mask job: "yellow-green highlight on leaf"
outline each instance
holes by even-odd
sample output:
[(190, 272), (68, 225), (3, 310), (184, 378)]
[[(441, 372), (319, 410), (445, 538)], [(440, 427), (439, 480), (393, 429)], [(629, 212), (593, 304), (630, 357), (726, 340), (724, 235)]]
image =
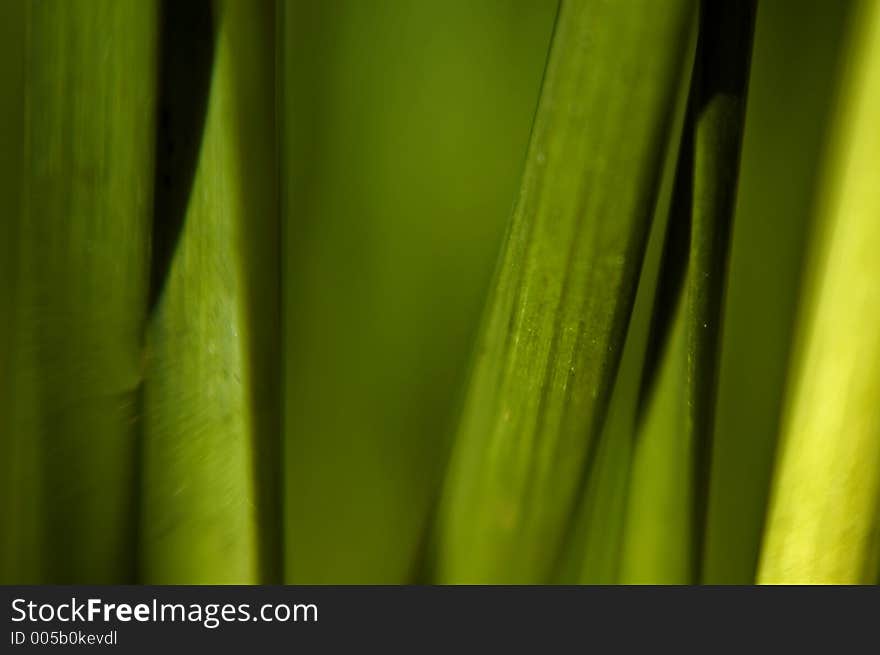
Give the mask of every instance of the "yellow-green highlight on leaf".
[(710, 584), (752, 584), (755, 579), (783, 394), (805, 240), (809, 230), (816, 175), (826, 130), (845, 18), (853, 2), (817, 0), (775, 0), (758, 3), (739, 187), (732, 237), (710, 481), (702, 582)]
[(440, 582), (541, 582), (549, 579), (580, 489), (587, 452), (602, 427), (631, 312), (672, 121), (680, 71), (686, 52), (695, 3), (683, 0), (668, 2), (657, 12), (653, 2), (608, 3), (590, 0), (563, 1), (557, 23), (521, 188), (490, 299), (439, 514), (438, 575)]
[(353, 0), (330, 2), (303, 0), (282, 3), (281, 84), (284, 216), (285, 457), (286, 581), (296, 583), (403, 583), (427, 577), (422, 563), (425, 537), (444, 470), (450, 433), (471, 344), (520, 175), (555, 14), (555, 3), (542, 0), (478, 2), (467, 0)]
[[(248, 242), (271, 243), (275, 208), (274, 112), (273, 105), (272, 40), (263, 33), (270, 8), (265, 3), (233, 0), (214, 3), (215, 43), (204, 128), (193, 185), (167, 275), (148, 324), (144, 402), (140, 572), (144, 582), (186, 584), (254, 583), (277, 574), (277, 565), (261, 564), (261, 553), (271, 557), (271, 548), (262, 551), (260, 527), (267, 517), (266, 492), (259, 487), (259, 467), (265, 464), (266, 418), (259, 413), (272, 411), (273, 402), (263, 402), (258, 393), (278, 393), (264, 380), (253, 380), (268, 369), (265, 354), (254, 348), (254, 337), (272, 332), (259, 322), (276, 320), (272, 287), (261, 287), (262, 276), (253, 274), (254, 252)], [(240, 134), (244, 120), (250, 125), (249, 134)], [(278, 537), (269, 525), (266, 535), (270, 540)], [(266, 261), (271, 268), (274, 255), (269, 250)]]
[(861, 2), (853, 15), (843, 83), (835, 110), (834, 129), (823, 177), (807, 294), (799, 319), (801, 327), (794, 358), (758, 576), (760, 583), (872, 583), (876, 582), (880, 521), (880, 315), (880, 131), (876, 128), (880, 109), (880, 2)]
[(635, 441), (626, 506), (622, 510), (624, 514), (624, 534), (617, 581), (626, 584), (686, 584), (692, 581), (694, 528), (693, 501), (695, 486), (693, 471), (696, 435), (688, 429), (687, 365), (688, 361), (686, 320), (679, 318), (684, 315), (685, 297), (681, 297), (675, 310), (676, 317), (659, 368), (659, 373)]
[(3, 111), (23, 112), (15, 121), (23, 127), (20, 209), (1, 220), (15, 222), (15, 314), (11, 337), (12, 356), (3, 373), (16, 386), (2, 436), (4, 454), (13, 451), (9, 463), (13, 495), (3, 500), (15, 506), (5, 516), (3, 582), (101, 583), (133, 581), (135, 565), (135, 452), (138, 395), (143, 376), (142, 327), (146, 306), (152, 187), (158, 4), (149, 0), (62, 0), (26, 3), (15, 29), (24, 35), (23, 96)]

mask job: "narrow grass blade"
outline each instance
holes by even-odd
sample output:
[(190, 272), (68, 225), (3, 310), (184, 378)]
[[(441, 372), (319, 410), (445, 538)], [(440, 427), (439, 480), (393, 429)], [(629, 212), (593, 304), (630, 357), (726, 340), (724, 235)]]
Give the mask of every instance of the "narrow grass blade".
[[(613, 584), (617, 580), (630, 473), (638, 404), (656, 287), (669, 211), (669, 202), (678, 149), (678, 138), (672, 136), (667, 154), (659, 200), (654, 217), (631, 319), (608, 411), (608, 416), (586, 471), (579, 509), (570, 526), (564, 552), (555, 576), (560, 584)], [(688, 84), (682, 84), (680, 108), (673, 135), (680, 135)], [(690, 70), (692, 59), (688, 57), (686, 69)]]
[(540, 582), (548, 579), (574, 505), (588, 449), (601, 427), (620, 356), (657, 191), (693, 9), (692, 1), (668, 1), (660, 12), (649, 2), (608, 3), (583, 0), (563, 3), (558, 18), (521, 189), (489, 306), (461, 422), (457, 435), (440, 516), (439, 579), (444, 582)]
[(558, 583), (612, 584), (617, 581), (638, 412), (658, 281), (668, 223), (684, 119), (688, 102), (697, 26), (694, 19), (687, 54), (683, 59), (679, 76), (675, 115), (665, 155), (661, 185), (652, 221), (652, 226), (619, 368), (609, 406), (607, 419), (586, 468), (577, 513), (569, 527), (564, 551), (554, 576)]
[(634, 456), (625, 539), (620, 572), (622, 582), (660, 584), (693, 583), (699, 579), (719, 352), (722, 301), (738, 172), (755, 9), (754, 2), (727, 1), (703, 2), (700, 9), (700, 26), (691, 95), (690, 117), (686, 122), (663, 272), (653, 339), (668, 333), (668, 341), (659, 343), (659, 367), (649, 393)]
[(142, 379), (142, 327), (146, 308), (150, 206), (152, 192), (155, 64), (157, 32), (156, 3), (136, 0), (26, 2), (24, 23), (17, 26), (25, 35), (23, 152), (21, 212), (3, 219), (17, 222), (16, 313), (12, 337), (13, 357), (7, 372), (15, 387), (9, 439), (15, 441), (14, 471), (17, 524), (9, 531), (19, 549), (8, 560), (14, 580), (92, 583), (130, 581), (134, 573), (135, 441), (138, 393)]
[[(196, 47), (188, 66), (208, 71), (202, 141), (194, 141), (194, 181), (183, 205), (158, 196), (157, 226), (163, 226), (157, 248), (170, 248), (166, 256), (158, 252), (156, 261), (168, 261), (167, 271), (153, 272), (155, 305), (148, 326), (144, 404), (141, 540), (141, 576), (149, 583), (253, 583), (278, 574), (278, 563), (261, 565), (260, 525), (272, 520), (273, 502), (258, 485), (259, 467), (266, 465), (274, 402), (259, 395), (278, 393), (271, 386), (271, 366), (256, 340), (273, 338), (272, 322), (277, 320), (276, 291), (269, 277), (278, 260), (271, 247), (275, 229), (274, 88), (272, 31), (265, 32), (273, 11), (271, 3), (233, 1), (195, 4), (183, 9), (166, 5), (166, 36), (178, 29), (189, 41), (179, 47)], [(180, 123), (201, 128), (197, 119), (183, 119), (188, 106), (166, 96), (167, 125), (159, 140), (161, 149)], [(165, 88), (184, 94), (203, 78), (163, 68), (163, 74), (177, 81)], [(188, 163), (160, 150), (179, 181)], [(256, 244), (267, 248), (262, 262), (253, 261)], [(277, 531), (266, 525), (266, 540), (278, 539)], [(165, 56), (177, 51), (166, 42)], [(183, 209), (180, 224), (172, 212)], [(205, 48), (191, 41), (206, 38)], [(278, 347), (267, 342), (262, 347), (272, 351)], [(263, 552), (271, 558), (273, 546)], [(254, 270), (265, 263), (266, 271)]]
[(740, 181), (732, 239), (714, 439), (712, 449), (711, 478), (702, 581), (711, 584), (751, 584), (755, 579), (777, 435), (805, 242), (808, 232), (816, 178), (836, 75), (845, 17), (853, 2), (827, 2), (823, 0), (776, 0), (758, 3)]
[(871, 583), (876, 582), (880, 531), (880, 305), (880, 192), (880, 131), (876, 130), (880, 107), (880, 3), (862, 1), (853, 15), (844, 81), (835, 111), (834, 132), (824, 173), (806, 301), (799, 316), (800, 334), (789, 384), (789, 394), (759, 570), (760, 583)]

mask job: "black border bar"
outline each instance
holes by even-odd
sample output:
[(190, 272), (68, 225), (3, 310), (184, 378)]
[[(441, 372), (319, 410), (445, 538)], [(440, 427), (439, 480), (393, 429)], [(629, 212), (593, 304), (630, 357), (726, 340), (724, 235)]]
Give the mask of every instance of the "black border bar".
[[(527, 587), (215, 586), (1, 586), (6, 629), (0, 640), (0, 652), (30, 652), (56, 649), (30, 643), (33, 637), (50, 641), (52, 632), (101, 636), (116, 630), (112, 646), (75, 644), (75, 650), (108, 649), (129, 653), (205, 652), (209, 649), (301, 652), (481, 652), (592, 653), (649, 651), (746, 652), (788, 652), (801, 647), (841, 652), (846, 646), (876, 645), (876, 627), (880, 597), (877, 587)], [(247, 605), (251, 614), (266, 605), (299, 606), (299, 621), (234, 620), (209, 629), (202, 621), (124, 622), (111, 617), (111, 621), (35, 622), (20, 620), (25, 603), (67, 605), (74, 597), (80, 605), (95, 597), (104, 604), (181, 604), (190, 609), (194, 604), (206, 617), (209, 605)], [(314, 606), (317, 617), (302, 614), (304, 606)]]

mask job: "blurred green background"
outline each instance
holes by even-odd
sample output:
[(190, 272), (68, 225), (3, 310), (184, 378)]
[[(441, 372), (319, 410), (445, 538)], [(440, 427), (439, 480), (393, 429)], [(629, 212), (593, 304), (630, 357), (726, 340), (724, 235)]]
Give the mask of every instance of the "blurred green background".
[(288, 3), (282, 23), (284, 96), (281, 107), (287, 159), (282, 165), (286, 202), (284, 206), (285, 435), (287, 543), (285, 565), (287, 580), (300, 583), (401, 582), (418, 578), (419, 555), (445, 462), (447, 447), (472, 342), (505, 225), (515, 198), (556, 10), (555, 3), (544, 0), (470, 2), (374, 1), (346, 0), (338, 3)]

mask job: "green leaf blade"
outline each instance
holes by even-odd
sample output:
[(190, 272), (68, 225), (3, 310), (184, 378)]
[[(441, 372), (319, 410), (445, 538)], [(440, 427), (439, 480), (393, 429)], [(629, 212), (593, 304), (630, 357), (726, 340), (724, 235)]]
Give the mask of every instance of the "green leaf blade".
[(739, 188), (733, 231), (713, 447), (702, 581), (708, 584), (750, 584), (755, 581), (782, 404), (807, 237), (831, 103), (836, 84), (840, 46), (850, 2), (785, 0), (758, 3)]
[(880, 363), (880, 275), (877, 254), (880, 243), (880, 198), (876, 181), (880, 175), (880, 136), (875, 123), (880, 111), (880, 4), (864, 1), (852, 16), (848, 64), (836, 111), (837, 118), (822, 183), (812, 273), (801, 315), (801, 331), (794, 360), (758, 576), (759, 583), (863, 584), (876, 582), (880, 528)]
[[(754, 18), (754, 2), (705, 2), (701, 7), (699, 34), (685, 138), (683, 142), (667, 247), (665, 283), (669, 290), (660, 294), (660, 301), (674, 304), (672, 308), (659, 306), (655, 340), (668, 329), (668, 341), (659, 344), (661, 361), (648, 400), (635, 450), (621, 576), (622, 583), (693, 584), (700, 579), (716, 393), (723, 294), (726, 286), (728, 253), (738, 176)], [(665, 310), (671, 325), (664, 329), (662, 317)]]
[(15, 502), (21, 503), (10, 531), (16, 552), (8, 556), (6, 574), (21, 582), (90, 583), (129, 581), (134, 578), (135, 445), (138, 395), (142, 378), (142, 324), (146, 309), (150, 212), (152, 194), (155, 60), (157, 39), (157, 7), (155, 2), (101, 1), (25, 3), (24, 23), (17, 26), (26, 35), (24, 73), (21, 209), (11, 220), (17, 221), (16, 310), (8, 372), (16, 385), (7, 439), (14, 441)]
[(675, 1), (654, 15), (648, 3), (567, 2), (561, 7), (520, 194), (490, 304), (456, 444), (440, 519), (440, 579), (445, 582), (541, 582), (550, 574), (574, 500), (588, 446), (602, 424), (634, 296), (674, 103), (675, 91), (694, 5)]
[[(155, 584), (250, 584), (280, 578), (278, 556), (277, 503), (270, 465), (275, 435), (270, 431), (277, 412), (271, 362), (254, 341), (262, 337), (269, 340), (261, 346), (274, 353), (279, 345), (272, 342), (273, 316), (277, 330), (277, 297), (273, 280), (259, 273), (263, 264), (270, 273), (274, 263), (271, 249), (260, 262), (255, 259), (251, 243), (267, 244), (276, 229), (272, 51), (273, 41), (260, 32), (272, 10), (263, 3), (231, 0), (215, 3), (216, 40), (203, 134), (191, 194), (163, 288), (148, 325), (143, 425), (143, 455), (140, 563), (142, 580)], [(251, 127), (247, 134), (239, 134), (245, 119)]]

